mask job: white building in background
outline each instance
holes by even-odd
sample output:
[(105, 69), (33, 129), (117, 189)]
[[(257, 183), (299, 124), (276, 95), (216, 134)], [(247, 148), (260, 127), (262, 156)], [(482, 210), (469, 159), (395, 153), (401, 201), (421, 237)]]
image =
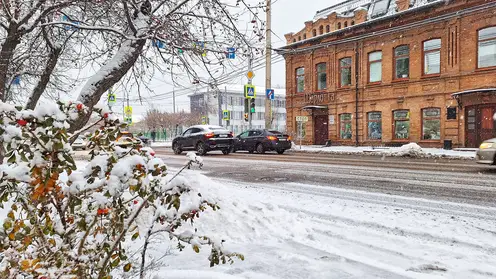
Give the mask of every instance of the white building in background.
[[(237, 135), (242, 132), (249, 129), (249, 122), (244, 120), (244, 85), (231, 85), (224, 88), (220, 88), (220, 92), (212, 91), (199, 92), (189, 96), (190, 100), (190, 111), (194, 113), (198, 113), (207, 118), (208, 124), (219, 125), (226, 127)], [(286, 132), (286, 106), (285, 89), (274, 88), (275, 92), (275, 100), (272, 100), (272, 126), (271, 128), (282, 132)], [(255, 112), (253, 115), (252, 128), (265, 128), (265, 88), (261, 87), (256, 87)], [(230, 121), (222, 120), (222, 111), (227, 109), (230, 113)]]

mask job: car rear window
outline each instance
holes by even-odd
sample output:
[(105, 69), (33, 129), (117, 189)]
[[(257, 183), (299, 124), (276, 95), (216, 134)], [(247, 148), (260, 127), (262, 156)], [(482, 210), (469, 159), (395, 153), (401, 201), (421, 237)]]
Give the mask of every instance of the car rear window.
[(210, 127), (207, 129), (212, 130), (227, 130), (225, 128), (221, 127)]
[(269, 131), (270, 133), (275, 134), (283, 134), (281, 132), (277, 131)]

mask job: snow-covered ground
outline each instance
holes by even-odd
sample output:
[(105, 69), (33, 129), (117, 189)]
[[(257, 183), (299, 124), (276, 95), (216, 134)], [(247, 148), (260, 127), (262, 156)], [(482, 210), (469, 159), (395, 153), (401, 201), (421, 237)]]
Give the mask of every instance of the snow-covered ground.
[(496, 278), (496, 209), (469, 205), (334, 188), (330, 185), (325, 187), (291, 183), (269, 184), (254, 184), (217, 179), (212, 180), (196, 172), (187, 172), (202, 190), (219, 197), (220, 211), (204, 213), (196, 224), (200, 233), (224, 238), (226, 248), (244, 254), (245, 262), (238, 261), (233, 265), (223, 265), (212, 268), (208, 267), (207, 250), (196, 255), (191, 248), (179, 253), (162, 242), (155, 244), (151, 253), (155, 259), (168, 253), (163, 262), (151, 278), (158, 279), (202, 278), (223, 279), (246, 278), (256, 279), (267, 278), (438, 278)]
[(171, 147), (172, 145), (172, 141), (155, 141), (157, 142), (152, 142), (151, 145), (153, 147)]
[(357, 147), (351, 146), (333, 146), (329, 147), (317, 146), (293, 145), (292, 151), (296, 152), (315, 153), (344, 154), (361, 154), (374, 155), (397, 156), (426, 157), (425, 158), (431, 157), (436, 158), (443, 157), (457, 159), (475, 159), (475, 154), (477, 149), (467, 149), (447, 150), (439, 148), (422, 148), (418, 145), (414, 143), (410, 143), (400, 147), (392, 147), (376, 148), (368, 146), (361, 146)]

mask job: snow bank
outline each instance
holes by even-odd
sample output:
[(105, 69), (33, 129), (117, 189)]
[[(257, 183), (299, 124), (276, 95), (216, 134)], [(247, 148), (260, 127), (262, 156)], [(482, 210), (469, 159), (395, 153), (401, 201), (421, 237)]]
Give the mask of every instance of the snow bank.
[(421, 148), (417, 143), (411, 143), (398, 147), (381, 147), (359, 146), (358, 147), (352, 146), (333, 146), (329, 147), (317, 146), (301, 146), (293, 144), (291, 151), (296, 152), (329, 154), (352, 155), (386, 156), (391, 157), (401, 157), (424, 158), (429, 158), (434, 159), (445, 158), (463, 160), (471, 160), (475, 158), (475, 149), (468, 149), (463, 151), (451, 150), (446, 150), (438, 148)]

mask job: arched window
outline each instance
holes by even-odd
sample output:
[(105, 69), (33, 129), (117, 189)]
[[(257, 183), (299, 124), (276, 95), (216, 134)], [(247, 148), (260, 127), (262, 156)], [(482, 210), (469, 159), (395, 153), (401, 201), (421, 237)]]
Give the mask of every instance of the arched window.
[(319, 33), (320, 35), (324, 34), (324, 27), (321, 25), (319, 28)]
[(401, 45), (403, 46), (399, 46), (394, 49), (394, 66), (393, 64), (395, 76), (393, 77), (396, 79), (405, 79), (409, 77), (409, 46), (407, 45)]
[(340, 21), (337, 25), (337, 28), (338, 30), (341, 29), (341, 25)]
[(344, 28), (348, 27), (348, 22), (346, 20), (344, 23)]
[(306, 34), (303, 34), (303, 40), (306, 40), (307, 38)]
[(326, 33), (329, 33), (330, 31), (330, 25), (326, 25)]
[(353, 19), (351, 22), (351, 26), (355, 25), (355, 21)]
[(441, 66), (441, 39), (434, 39), (423, 42), (423, 69), (424, 67), (423, 74), (426, 75), (433, 75), (440, 74)]
[(316, 29), (313, 29), (312, 32), (313, 37), (314, 37), (318, 34), (317, 33)]
[(296, 39), (293, 39), (293, 43), (297, 42), (296, 41)]
[(495, 67), (496, 65), (496, 26), (494, 27), (489, 27), (478, 31), (478, 61), (477, 66), (478, 68)]
[(298, 41), (301, 41), (301, 36), (298, 36)]

